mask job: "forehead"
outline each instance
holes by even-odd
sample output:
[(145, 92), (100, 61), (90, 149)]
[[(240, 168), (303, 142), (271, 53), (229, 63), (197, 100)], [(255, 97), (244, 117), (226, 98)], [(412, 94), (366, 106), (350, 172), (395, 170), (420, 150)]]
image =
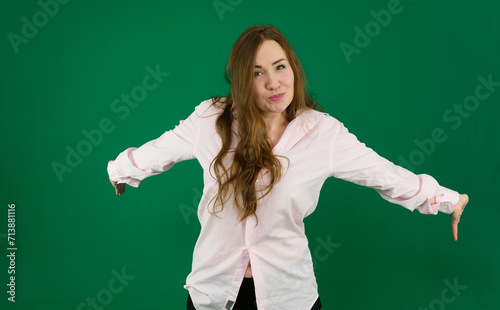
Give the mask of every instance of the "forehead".
[(287, 60), (286, 54), (285, 52), (279, 43), (273, 40), (266, 40), (261, 43), (256, 52), (255, 61), (255, 65), (259, 66), (263, 66), (270, 65), (280, 59), (284, 59)]

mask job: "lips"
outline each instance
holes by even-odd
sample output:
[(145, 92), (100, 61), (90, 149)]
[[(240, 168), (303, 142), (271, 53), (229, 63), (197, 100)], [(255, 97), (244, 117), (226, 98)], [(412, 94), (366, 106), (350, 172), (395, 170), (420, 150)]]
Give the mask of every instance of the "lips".
[(279, 94), (274, 95), (268, 98), (271, 100), (274, 101), (278, 101), (282, 99), (285, 93), (281, 93)]

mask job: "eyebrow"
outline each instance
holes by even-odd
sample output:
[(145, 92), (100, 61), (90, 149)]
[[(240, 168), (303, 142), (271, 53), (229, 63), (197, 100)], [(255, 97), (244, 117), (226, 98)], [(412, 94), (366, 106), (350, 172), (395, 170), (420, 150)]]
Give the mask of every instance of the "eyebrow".
[[(275, 65), (280, 62), (286, 60), (285, 58), (282, 58), (272, 63), (272, 65)], [(256, 65), (253, 67), (258, 68), (262, 68), (262, 66)]]

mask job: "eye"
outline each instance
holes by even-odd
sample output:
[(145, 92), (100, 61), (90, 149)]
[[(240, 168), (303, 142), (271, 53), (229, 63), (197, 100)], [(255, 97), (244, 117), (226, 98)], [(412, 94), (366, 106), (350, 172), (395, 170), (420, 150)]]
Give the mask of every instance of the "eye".
[(283, 65), (281, 64), (276, 67), (278, 69), (276, 70), (281, 70), (285, 68), (287, 68)]
[(255, 77), (263, 75), (262, 74), (262, 72), (257, 71), (253, 73), (255, 74), (254, 75)]

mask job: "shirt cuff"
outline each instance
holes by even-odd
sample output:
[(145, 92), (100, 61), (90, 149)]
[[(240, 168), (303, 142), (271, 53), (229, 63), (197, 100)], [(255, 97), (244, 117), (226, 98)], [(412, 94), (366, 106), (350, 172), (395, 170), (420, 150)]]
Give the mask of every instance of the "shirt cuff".
[(120, 154), (119, 155), (115, 160), (108, 164), (107, 169), (108, 174), (110, 179), (113, 181), (117, 182), (119, 184), (124, 183), (134, 187), (138, 187), (141, 181), (137, 179), (129, 177), (121, 177), (125, 174), (119, 169), (119, 166), (117, 162), (118, 161), (122, 160), (122, 157), (127, 156), (129, 152), (125, 151)]
[(459, 199), (459, 193), (443, 187), (441, 187), (441, 194), (435, 195), (435, 203), (431, 205), (428, 199), (424, 207), (425, 209), (429, 209), (431, 214), (437, 214), (438, 212), (442, 212), (447, 214), (451, 214), (454, 210), (454, 205), (458, 203)]

